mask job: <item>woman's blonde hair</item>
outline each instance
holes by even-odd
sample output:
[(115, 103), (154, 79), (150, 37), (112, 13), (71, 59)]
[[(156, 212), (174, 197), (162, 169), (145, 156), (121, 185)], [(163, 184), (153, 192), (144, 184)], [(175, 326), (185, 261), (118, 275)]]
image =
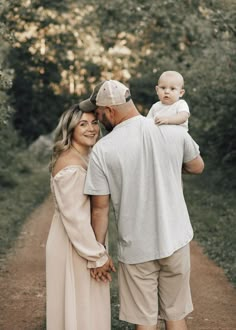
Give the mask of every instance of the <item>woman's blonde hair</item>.
[(74, 130), (81, 118), (83, 114), (78, 105), (79, 104), (75, 104), (68, 110), (64, 112), (61, 116), (59, 120), (59, 122), (55, 130), (55, 134), (54, 143), (51, 159), (49, 166), (50, 173), (53, 169), (56, 162), (58, 158), (62, 152), (68, 150), (71, 146), (73, 134)]

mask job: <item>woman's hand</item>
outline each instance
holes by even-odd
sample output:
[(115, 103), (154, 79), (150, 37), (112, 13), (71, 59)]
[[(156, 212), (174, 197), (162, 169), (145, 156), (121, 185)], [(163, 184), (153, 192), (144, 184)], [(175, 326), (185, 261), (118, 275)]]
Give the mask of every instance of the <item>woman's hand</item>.
[(112, 280), (112, 278), (110, 272), (116, 272), (116, 270), (114, 266), (113, 262), (110, 256), (108, 257), (108, 261), (101, 267), (94, 268), (90, 269), (90, 273), (92, 277), (93, 278), (99, 282), (101, 281), (105, 282), (109, 281), (110, 283)]

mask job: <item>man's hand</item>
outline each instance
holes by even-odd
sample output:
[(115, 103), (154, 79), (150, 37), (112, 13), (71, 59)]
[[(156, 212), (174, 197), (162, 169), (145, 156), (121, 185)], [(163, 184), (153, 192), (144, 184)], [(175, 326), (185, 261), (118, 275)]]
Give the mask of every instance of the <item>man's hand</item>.
[(116, 272), (116, 270), (114, 266), (113, 262), (110, 256), (107, 262), (101, 267), (97, 267), (97, 268), (90, 269), (90, 273), (92, 277), (93, 278), (98, 281), (104, 281), (102, 282), (112, 281), (112, 278), (110, 274), (111, 271)]
[(167, 117), (155, 117), (155, 124), (162, 125), (168, 125), (169, 123), (169, 118)]

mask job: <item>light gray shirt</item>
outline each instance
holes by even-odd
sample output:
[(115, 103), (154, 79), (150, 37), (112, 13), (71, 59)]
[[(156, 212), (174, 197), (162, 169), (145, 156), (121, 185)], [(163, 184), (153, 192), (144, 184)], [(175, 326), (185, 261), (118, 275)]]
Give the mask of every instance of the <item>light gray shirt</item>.
[(179, 126), (173, 125), (166, 125), (156, 126), (152, 119), (148, 119), (140, 115), (127, 120), (116, 126), (113, 131), (97, 142), (93, 149), (90, 159), (84, 193), (91, 195), (105, 195), (110, 194), (114, 208), (118, 229), (118, 258), (121, 262), (132, 264), (163, 258), (171, 255), (175, 251), (188, 243), (193, 238), (193, 232), (183, 194), (182, 183), (182, 164), (192, 160), (199, 155), (199, 148), (187, 132)]

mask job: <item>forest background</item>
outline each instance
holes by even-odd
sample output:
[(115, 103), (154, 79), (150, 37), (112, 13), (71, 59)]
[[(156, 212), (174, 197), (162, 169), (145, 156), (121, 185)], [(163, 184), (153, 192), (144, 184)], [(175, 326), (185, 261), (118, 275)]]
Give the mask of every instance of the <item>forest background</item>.
[(236, 120), (236, 94), (234, 90), (236, 81), (235, 69), (236, 63), (235, 41), (236, 33), (236, 4), (234, 0), (163, 0), (159, 1), (143, 0), (118, 0), (105, 2), (100, 0), (14, 0), (10, 1), (0, 0), (0, 142), (0, 237), (1, 249), (0, 254), (3, 259), (18, 234), (24, 220), (31, 210), (46, 197), (49, 191), (47, 163), (48, 155), (32, 152), (32, 144), (39, 136), (51, 134), (57, 123), (60, 114), (72, 104), (89, 96), (95, 84), (104, 79), (118, 79), (130, 87), (133, 99), (140, 112), (145, 115), (152, 104), (157, 101), (155, 87), (159, 75), (166, 70), (177, 70), (185, 77), (185, 99), (191, 108), (190, 133), (200, 146), (201, 152), (206, 164), (205, 173), (199, 177), (186, 177), (184, 185), (185, 193), (197, 240), (205, 247), (205, 251), (222, 267), (231, 281), (236, 284), (235, 244), (236, 240), (236, 208), (235, 204), (236, 178), (236, 136), (235, 132)]

